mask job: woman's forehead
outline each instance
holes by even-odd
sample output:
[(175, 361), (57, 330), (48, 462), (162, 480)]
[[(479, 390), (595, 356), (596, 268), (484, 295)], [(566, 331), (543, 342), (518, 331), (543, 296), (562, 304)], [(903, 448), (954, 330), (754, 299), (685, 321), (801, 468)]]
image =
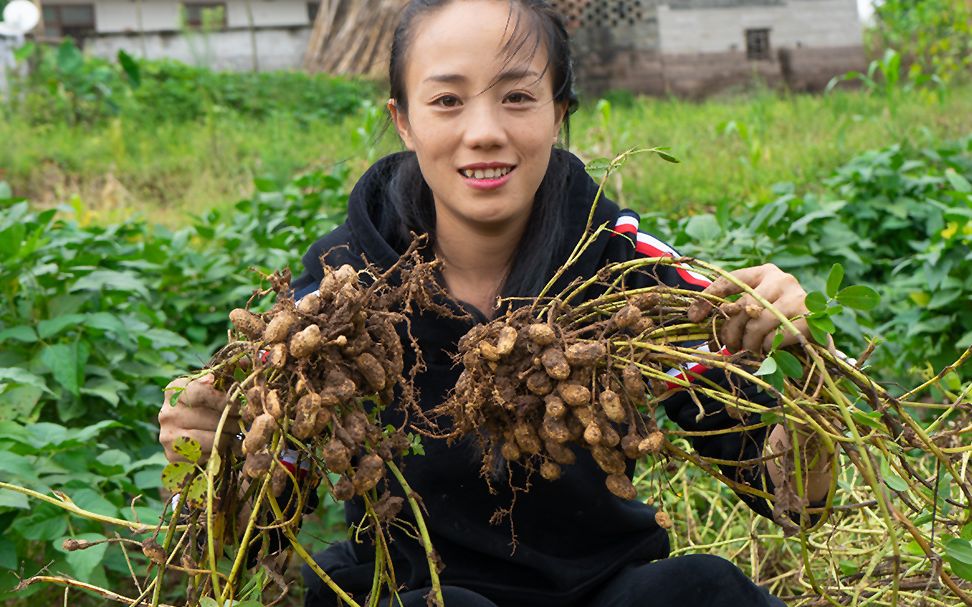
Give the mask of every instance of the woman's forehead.
[(531, 82), (539, 80), (547, 65), (547, 55), (539, 33), (531, 30), (532, 25), (521, 10), (502, 0), (466, 0), (454, 2), (418, 22), (409, 51), (406, 68), (409, 80), (413, 85), (458, 80), (458, 76), (470, 81), (485, 78), (491, 81), (499, 77), (518, 73)]

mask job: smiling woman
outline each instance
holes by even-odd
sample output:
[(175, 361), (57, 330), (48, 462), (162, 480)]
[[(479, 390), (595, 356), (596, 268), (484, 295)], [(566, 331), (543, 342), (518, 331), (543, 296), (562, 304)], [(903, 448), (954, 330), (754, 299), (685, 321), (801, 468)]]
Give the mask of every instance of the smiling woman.
[[(454, 300), (452, 313), (415, 313), (407, 326), (421, 351), (422, 363), (408, 358), (425, 412), (434, 409), (454, 390), (461, 370), (453, 362), (459, 339), (499, 311), (498, 301), (538, 296), (586, 233), (589, 219), (613, 229), (594, 239), (558, 284), (592, 276), (608, 264), (635, 258), (677, 255), (668, 245), (638, 231), (638, 216), (596, 196), (598, 189), (579, 160), (557, 144), (569, 134), (569, 115), (576, 105), (567, 34), (561, 17), (543, 0), (411, 0), (395, 33), (390, 65), (390, 116), (407, 150), (381, 160), (361, 178), (350, 197), (347, 223), (315, 243), (304, 257), (305, 271), (292, 285), (297, 299), (318, 289), (326, 266), (364, 269), (363, 258), (383, 269), (392, 267), (417, 233), (428, 237), (425, 255), (441, 260), (441, 281)], [(472, 441), (425, 440), (423, 456), (403, 457), (402, 470), (428, 512), (428, 534), (442, 565), (443, 596), (447, 606), (570, 606), (593, 605), (765, 606), (781, 604), (727, 561), (703, 554), (670, 559), (666, 517), (633, 497), (633, 464), (614, 474), (631, 492), (611, 492), (602, 467), (582, 448), (564, 456), (576, 461), (559, 479), (533, 478), (515, 461), (507, 462), (511, 484), (491, 486), (480, 477), (481, 453)], [(726, 461), (725, 473), (740, 483), (771, 487), (783, 478), (783, 470), (755, 465), (767, 440), (765, 428), (745, 432), (719, 401), (697, 402), (680, 392), (663, 401), (669, 418), (698, 435), (693, 446), (702, 455)], [(402, 524), (391, 525), (389, 549), (402, 606), (425, 605), (432, 579), (424, 547), (416, 540), (406, 512)], [(357, 601), (366, 598), (374, 581), (375, 553), (370, 543), (342, 542), (315, 557), (323, 570)], [(189, 384), (176, 406), (164, 408), (160, 417), (165, 445), (187, 432), (196, 436), (214, 429), (190, 406), (224, 401), (204, 379)], [(795, 279), (770, 265), (742, 270), (736, 277), (791, 318), (803, 314), (805, 293)], [(780, 326), (773, 314), (755, 313), (749, 294), (727, 313), (725, 343), (731, 348), (760, 350)], [(663, 284), (726, 296), (740, 291), (728, 282), (710, 283), (686, 267), (659, 264), (653, 273), (631, 278), (630, 289)], [(827, 459), (820, 457), (816, 469), (800, 471), (809, 498), (825, 495)], [(337, 604), (337, 597), (308, 569), (307, 607)], [(349, 525), (363, 520), (365, 504), (353, 499), (345, 507)], [(393, 407), (382, 411), (382, 423), (404, 426), (405, 414)], [(772, 447), (786, 448), (790, 438), (773, 434)], [(756, 511), (771, 517), (765, 502), (749, 501)], [(769, 399), (748, 388), (750, 400)]]
[[(392, 67), (404, 66), (404, 76), (388, 107), (405, 147), (414, 152), (421, 174), (432, 193), (435, 223), (428, 232), (436, 234), (436, 253), (444, 260), (446, 281), (459, 282), (457, 295), (489, 314), (499, 286), (504, 282), (533, 212), (534, 200), (546, 173), (570, 101), (555, 98), (554, 77), (546, 49), (526, 21), (528, 13), (501, 2), (479, 2), (469, 6), (461, 2), (446, 5), (433, 15), (416, 20), (405, 43), (397, 48)], [(469, 283), (461, 278), (472, 273), (487, 280)], [(468, 28), (472, 16), (478, 27)]]

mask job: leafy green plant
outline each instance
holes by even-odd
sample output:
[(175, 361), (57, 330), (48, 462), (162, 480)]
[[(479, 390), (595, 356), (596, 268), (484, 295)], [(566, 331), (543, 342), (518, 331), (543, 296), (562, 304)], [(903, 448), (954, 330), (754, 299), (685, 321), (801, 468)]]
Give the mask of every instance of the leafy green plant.
[[(972, 343), (972, 319), (965, 311), (972, 293), (972, 276), (965, 270), (972, 254), (972, 139), (965, 139), (919, 150), (897, 145), (855, 156), (825, 181), (826, 193), (798, 192), (793, 183), (776, 186), (776, 199), (742, 208), (722, 204), (712, 213), (699, 214), (672, 221), (660, 221), (659, 231), (685, 252), (735, 268), (770, 261), (797, 275), (805, 285), (822, 293), (811, 298), (822, 333), (838, 327), (844, 350), (853, 351), (875, 336), (883, 340), (874, 358), (888, 376), (903, 381), (930, 365), (940, 367), (947, 364)], [(857, 287), (846, 293), (827, 288), (826, 278), (834, 265), (839, 263), (849, 284), (870, 288), (881, 294), (881, 304), (868, 310), (869, 302), (857, 301)], [(866, 306), (856, 317), (841, 308)]]
[(265, 117), (284, 112), (309, 120), (317, 118), (335, 118), (357, 112), (362, 100), (373, 97), (374, 84), (327, 76), (288, 72), (233, 73), (217, 72), (172, 61), (138, 61), (123, 51), (119, 52), (115, 62), (84, 55), (69, 38), (54, 49), (32, 44), (19, 56), (34, 63), (31, 75), (19, 85), (22, 101), (12, 100), (22, 113), (35, 122), (54, 122), (65, 120), (70, 124), (92, 124), (119, 115), (146, 124), (200, 120), (216, 108), (241, 115)]
[(925, 76), (936, 79), (946, 86), (968, 74), (968, 69), (972, 64), (972, 10), (966, 2), (956, 2), (948, 0), (886, 0), (875, 6), (875, 23), (872, 35), (874, 44), (899, 50), (906, 58), (906, 62), (912, 64), (911, 77)]
[(889, 47), (881, 58), (870, 61), (866, 72), (851, 71), (831, 79), (824, 92), (829, 92), (841, 82), (859, 82), (870, 94), (881, 96), (885, 101), (892, 118), (896, 116), (900, 96), (902, 92), (901, 63), (901, 54)]
[[(88, 225), (82, 206), (36, 211), (0, 188), (0, 482), (11, 482), (48, 495), (59, 490), (84, 508), (115, 518), (162, 511), (158, 488), (164, 462), (155, 439), (162, 387), (175, 376), (204, 364), (214, 349), (226, 341), (227, 311), (244, 303), (260, 280), (254, 269), (264, 272), (296, 264), (308, 244), (343, 220), (346, 196), (346, 168), (329, 173), (311, 172), (282, 185), (258, 179), (256, 193), (226, 212), (201, 215), (189, 227), (175, 231), (133, 220), (106, 226)], [(103, 550), (62, 553), (44, 547), (70, 533), (91, 540), (104, 540), (106, 529), (95, 522), (78, 527), (62, 509), (29, 503), (0, 488), (0, 566), (34, 574), (45, 564), (80, 577), (125, 585), (129, 570), (120, 554), (102, 561)], [(312, 528), (324, 533), (334, 525), (333, 514)], [(0, 592), (6, 592), (16, 583), (11, 573), (0, 580)]]

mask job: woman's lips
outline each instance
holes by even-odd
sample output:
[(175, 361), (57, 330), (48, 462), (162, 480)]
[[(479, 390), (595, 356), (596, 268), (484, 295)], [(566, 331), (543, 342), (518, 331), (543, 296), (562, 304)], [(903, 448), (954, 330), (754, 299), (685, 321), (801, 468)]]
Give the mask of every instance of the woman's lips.
[(499, 188), (507, 183), (515, 171), (515, 166), (507, 174), (500, 177), (479, 179), (467, 177), (460, 172), (460, 176), (467, 185), (472, 188), (478, 190), (491, 190)]

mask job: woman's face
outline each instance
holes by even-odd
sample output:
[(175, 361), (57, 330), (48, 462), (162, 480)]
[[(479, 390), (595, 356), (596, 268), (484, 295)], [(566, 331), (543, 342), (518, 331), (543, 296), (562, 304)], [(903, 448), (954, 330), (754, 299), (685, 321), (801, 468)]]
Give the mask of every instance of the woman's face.
[(510, 3), (496, 0), (467, 0), (453, 2), (417, 22), (406, 58), (405, 84), (408, 100), (407, 116), (390, 101), (389, 105), (395, 124), (407, 148), (415, 152), (424, 177), (434, 195), (438, 223), (448, 220), (491, 230), (524, 224), (530, 213), (536, 192), (546, 172), (563, 116), (563, 108), (555, 104), (545, 48), (538, 48), (531, 58), (532, 40), (511, 61), (503, 47), (508, 40), (517, 15), (510, 15)]

